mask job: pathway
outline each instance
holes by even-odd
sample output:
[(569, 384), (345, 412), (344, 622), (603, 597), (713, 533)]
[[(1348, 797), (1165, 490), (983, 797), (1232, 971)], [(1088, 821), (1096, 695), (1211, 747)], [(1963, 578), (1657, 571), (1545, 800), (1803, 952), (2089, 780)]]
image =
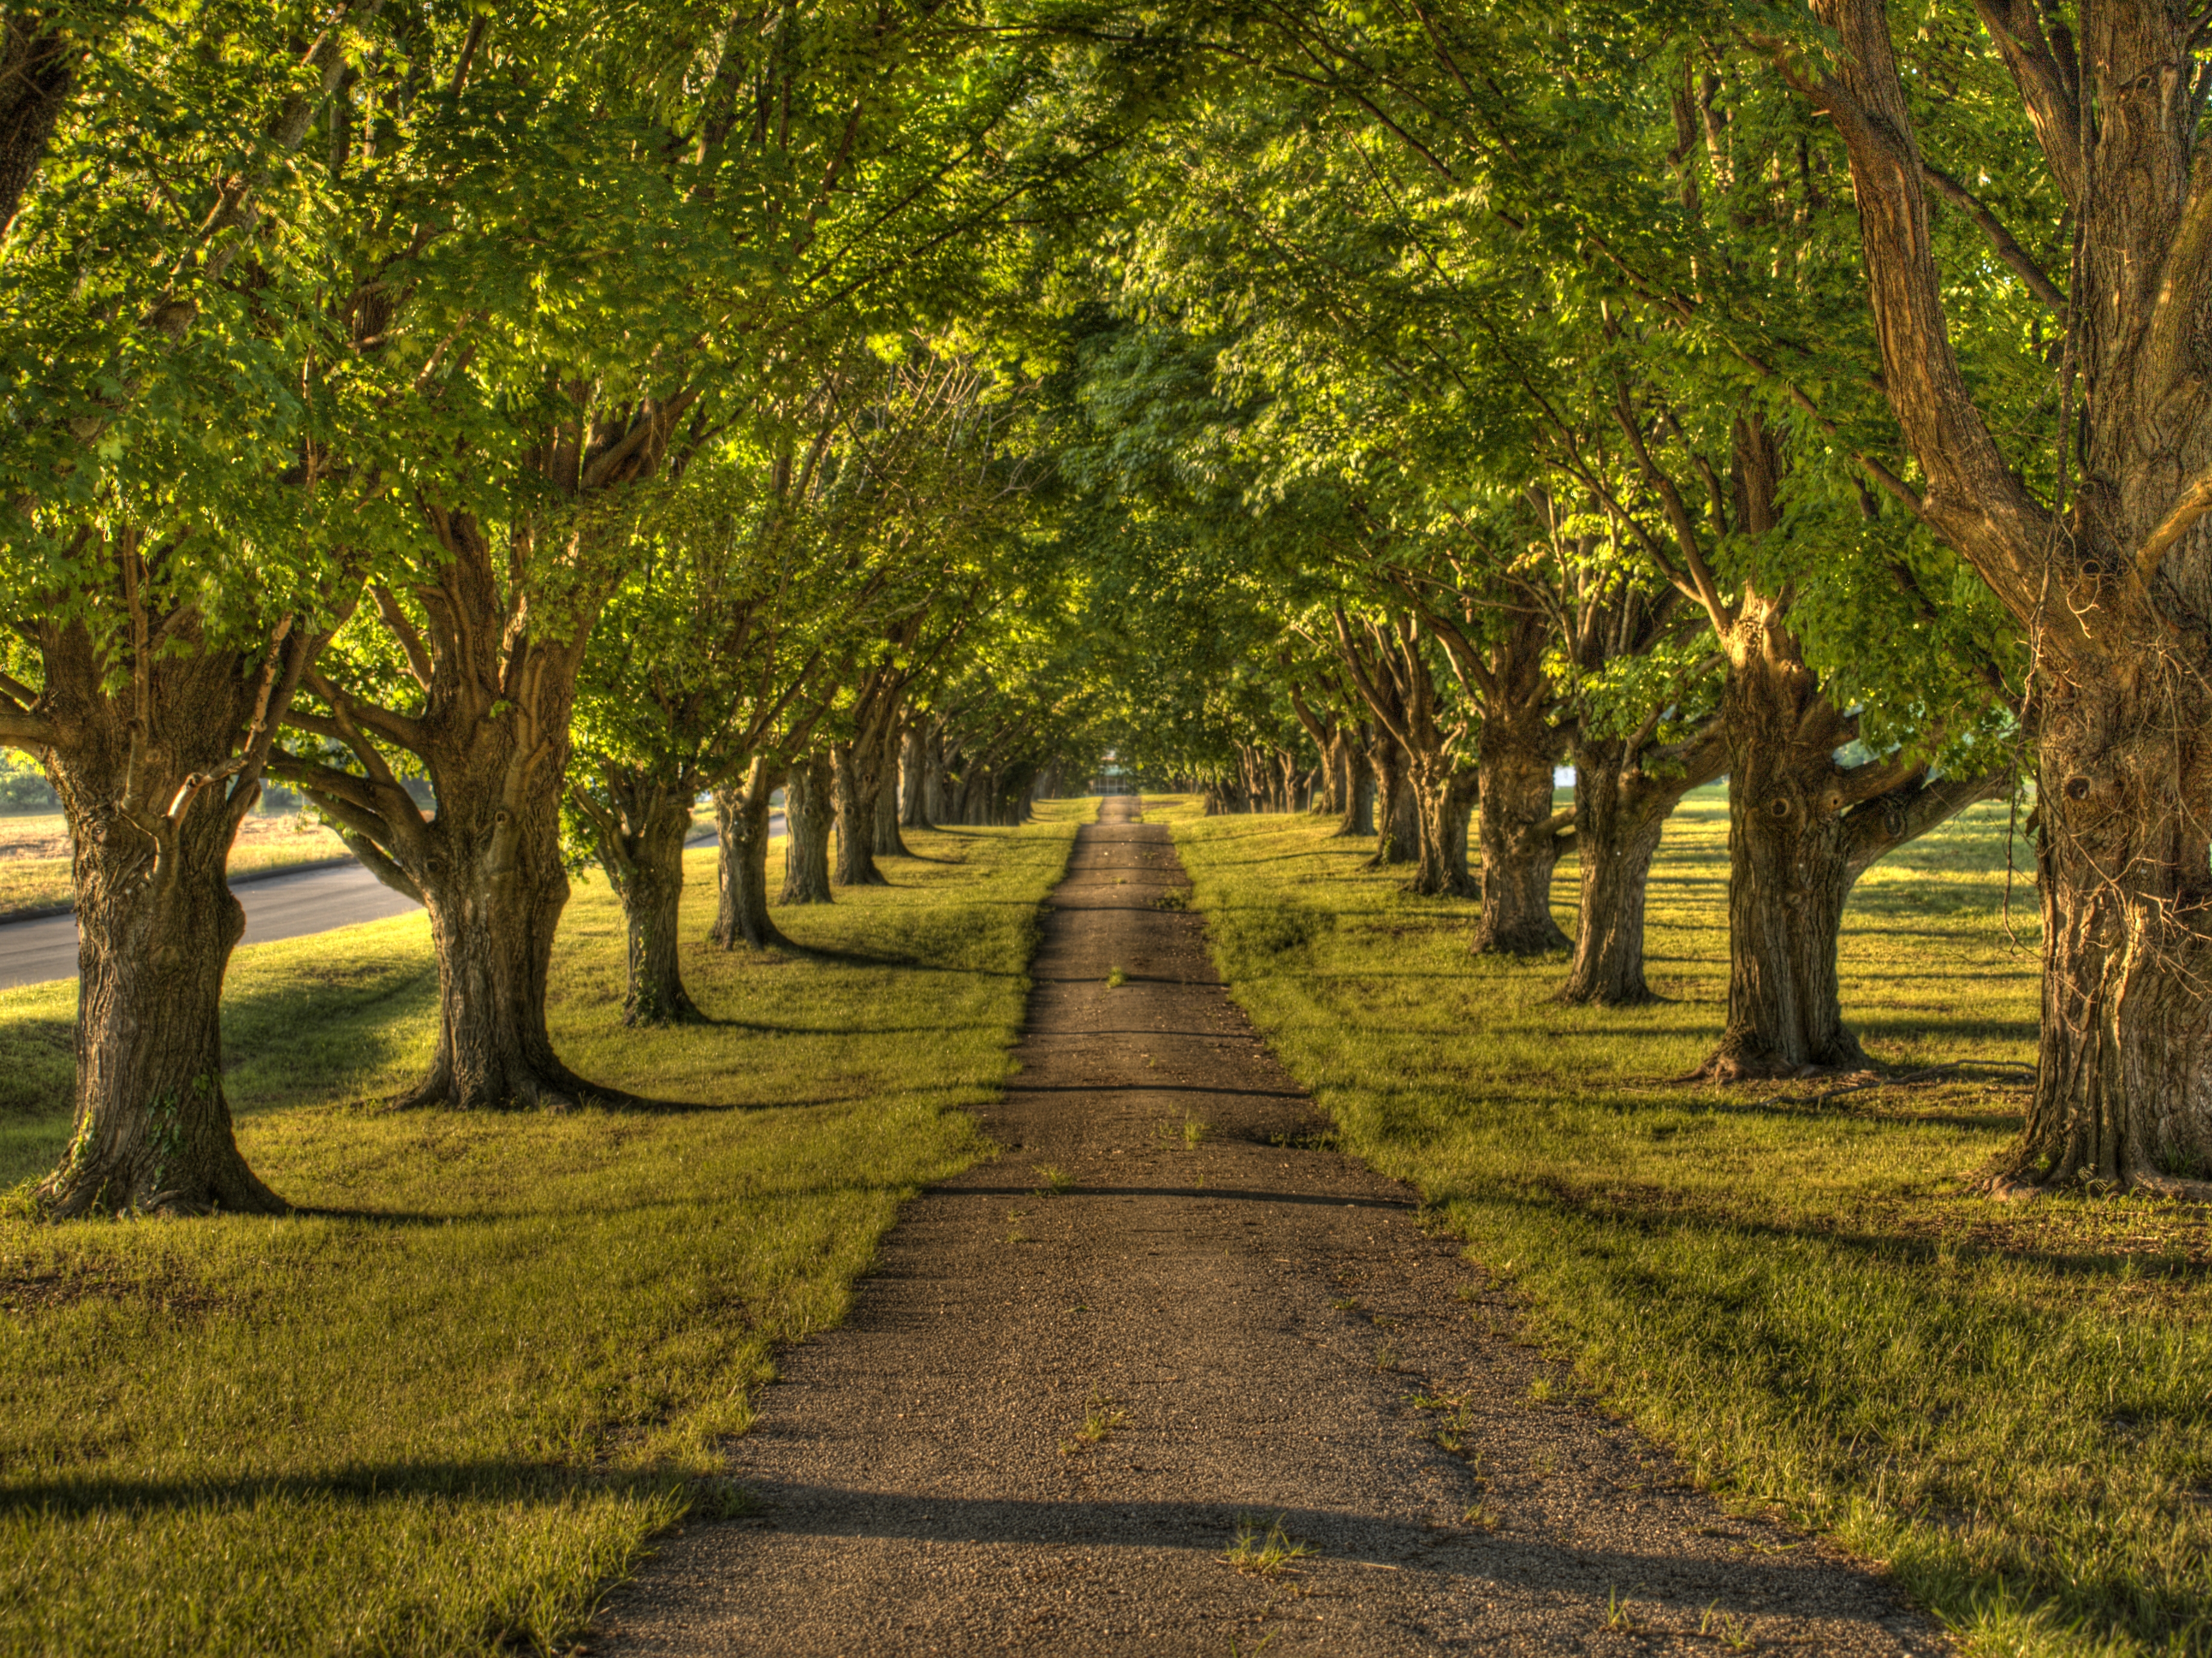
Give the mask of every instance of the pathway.
[[(1118, 799), (1082, 833), (1045, 925), (1018, 1076), (987, 1124), (1004, 1151), (908, 1206), (842, 1328), (786, 1354), (756, 1429), (732, 1448), (755, 1514), (673, 1537), (605, 1618), (589, 1650), (621, 1655), (1118, 1654), (1725, 1653), (1733, 1637), (1826, 1654), (1935, 1653), (1942, 1646), (1883, 1582), (1821, 1546), (1728, 1514), (1686, 1487), (1668, 1457), (1568, 1394), (1564, 1375), (1513, 1342), (1514, 1315), (1447, 1242), (1423, 1231), (1412, 1193), (1315, 1144), (1325, 1124), (1219, 987), (1199, 920), (1153, 902), (1188, 885), (1165, 829), (1133, 822), (1135, 801)], [(1269, 1574), (1226, 1561), (1241, 1529), (1263, 1540), (1279, 1521), (1283, 1537), (1312, 1550)]]

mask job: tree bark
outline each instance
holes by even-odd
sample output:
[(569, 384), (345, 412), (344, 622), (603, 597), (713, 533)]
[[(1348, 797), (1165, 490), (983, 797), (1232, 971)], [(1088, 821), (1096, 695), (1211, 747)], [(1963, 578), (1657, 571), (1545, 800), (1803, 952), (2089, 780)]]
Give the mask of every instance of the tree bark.
[(1477, 890), (1468, 865), (1468, 817), (1478, 784), (1476, 774), (1457, 764), (1446, 752), (1414, 755), (1408, 768), (1407, 792), (1416, 807), (1416, 870), (1406, 890), (1422, 896), (1472, 897)]
[(833, 768), (829, 759), (817, 750), (792, 764), (786, 786), (787, 848), (786, 877), (778, 901), (786, 905), (831, 902), (829, 850), (834, 813)]
[(163, 627), (171, 646), (158, 655), (141, 650), (132, 682), (118, 689), (108, 683), (109, 659), (81, 624), (43, 627), (40, 641), (46, 684), (35, 708), (46, 723), (44, 765), (70, 827), (80, 969), (71, 1143), (61, 1163), (38, 1188), (36, 1205), (50, 1218), (120, 1211), (282, 1212), (288, 1206), (251, 1171), (236, 1149), (222, 1079), (220, 1004), (227, 963), (244, 929), (243, 910), (228, 889), (224, 866), (240, 823), (257, 797), (264, 743), (313, 646), (282, 635), (266, 661), (206, 643), (190, 614)]
[(593, 849), (623, 908), (627, 944), (627, 981), (622, 1023), (632, 1026), (691, 1022), (702, 1017), (682, 981), (679, 915), (684, 880), (684, 850), (690, 823), (691, 790), (684, 778), (656, 778), (637, 770), (609, 768), (605, 780), (608, 798), (604, 803), (580, 786), (570, 796), (593, 829)]
[(1721, 774), (1729, 752), (1717, 721), (1705, 732), (1650, 757), (1660, 762), (1656, 771), (1636, 738), (1587, 738), (1576, 744), (1575, 847), (1580, 878), (1579, 923), (1568, 975), (1559, 997), (1568, 1003), (1625, 1006), (1654, 1000), (1644, 974), (1644, 923), (1649, 872), (1667, 821), (1686, 793)]
[(885, 731), (878, 771), (872, 851), (873, 857), (910, 856), (900, 834), (899, 786), (899, 762), (902, 745), (900, 733), (895, 723)]
[(1366, 866), (1377, 869), (1418, 860), (1419, 839), (1419, 817), (1407, 777), (1404, 751), (1393, 738), (1382, 733), (1369, 747), (1369, 760), (1373, 780), (1372, 805), (1378, 837), (1377, 847)]
[(770, 839), (771, 800), (775, 790), (784, 786), (785, 769), (763, 756), (756, 756), (738, 786), (717, 790), (714, 795), (718, 835), (719, 912), (709, 940), (722, 949), (789, 947), (789, 941), (775, 926), (769, 912), (766, 861)]
[(832, 879), (839, 886), (887, 884), (874, 862), (878, 803), (882, 780), (880, 740), (860, 740), (832, 745), (832, 782), (836, 833), (836, 851)]
[(1541, 749), (1507, 737), (1503, 711), (1493, 711), (1484, 723), (1479, 775), (1479, 819), (1482, 860), (1480, 885), (1482, 908), (1471, 947), (1476, 952), (1532, 956), (1568, 948), (1569, 940), (1553, 917), (1549, 896), (1559, 849), (1559, 828), (1553, 810), (1553, 758)]
[(931, 814), (927, 722), (918, 719), (909, 725), (904, 740), (900, 823), (903, 827), (922, 829), (936, 827)]

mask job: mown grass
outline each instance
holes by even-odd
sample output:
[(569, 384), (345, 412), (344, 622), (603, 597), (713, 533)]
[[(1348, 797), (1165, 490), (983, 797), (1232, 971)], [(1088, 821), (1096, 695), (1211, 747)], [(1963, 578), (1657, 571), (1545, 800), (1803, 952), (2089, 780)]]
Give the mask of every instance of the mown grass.
[[(474, 1116), (379, 1109), (428, 1058), (435, 1006), (425, 922), (417, 915), (239, 952), (227, 995), (228, 1086), (252, 1166), (306, 1212), (287, 1218), (36, 1226), (0, 1218), (0, 1651), (30, 1654), (444, 1654), (558, 1649), (650, 1537), (691, 1507), (738, 1500), (720, 1479), (722, 1442), (745, 1428), (775, 1346), (833, 1325), (901, 1199), (979, 1155), (970, 1108), (997, 1089), (1021, 1015), (1039, 901), (1061, 872), (1085, 802), (1068, 802), (1026, 829), (908, 834), (919, 858), (886, 861), (895, 884), (777, 918), (811, 952), (757, 960), (696, 948), (684, 965), (710, 1025), (637, 1035), (617, 1026), (623, 961), (619, 915), (601, 882), (580, 884), (556, 951), (552, 1028), (563, 1054), (583, 1074), (666, 1102), (665, 1109)], [(0, 1185), (42, 1174), (64, 1145), (73, 982), (0, 994)], [(691, 854), (686, 932), (704, 935), (714, 884), (712, 848)]]
[[(0, 817), (0, 916), (69, 908), (73, 896), (67, 824), (59, 812)], [(300, 816), (255, 815), (246, 817), (227, 865), (233, 877), (346, 856), (346, 850), (332, 829)]]
[[(1971, 1178), (2019, 1129), (2023, 1078), (1992, 1070), (1814, 1102), (1820, 1084), (1723, 1090), (1667, 1083), (1696, 1066), (1722, 1028), (1725, 996), (1725, 796), (1696, 794), (1670, 827), (1650, 894), (1651, 981), (1671, 1001), (1632, 1011), (1568, 1008), (1550, 999), (1565, 963), (1471, 958), (1465, 949), (1475, 905), (1408, 898), (1392, 875), (1359, 868), (1373, 843), (1327, 840), (1327, 825), (1303, 817), (1200, 818), (1190, 801), (1150, 801), (1148, 817), (1171, 819), (1225, 975), (1273, 1047), (1332, 1113), (1347, 1150), (1417, 1185), (1479, 1262), (1526, 1297), (1531, 1324), (1608, 1403), (1676, 1448), (1697, 1477), (1744, 1503), (1771, 1504), (1893, 1568), (1905, 1588), (1982, 1651), (2118, 1654), (2212, 1652), (2212, 1252), (2203, 1213), (2142, 1200), (2047, 1199), (2021, 1208), (1974, 1196)], [(1845, 1007), (1878, 1061), (1899, 1073), (1954, 1061), (2033, 1061), (2038, 1012), (2037, 922), (2032, 873), (2015, 884), (2005, 926), (2005, 811), (1984, 806), (1869, 872), (1847, 914), (1841, 958)], [(1572, 861), (1553, 890), (1562, 926), (1575, 926)]]

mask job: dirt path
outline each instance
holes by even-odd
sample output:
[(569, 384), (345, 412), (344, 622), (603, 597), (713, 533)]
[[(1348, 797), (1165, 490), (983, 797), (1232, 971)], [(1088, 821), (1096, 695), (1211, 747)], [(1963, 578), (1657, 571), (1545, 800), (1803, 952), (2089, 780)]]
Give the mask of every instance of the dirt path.
[[(618, 1654), (1142, 1653), (1725, 1652), (1742, 1639), (1823, 1654), (1934, 1653), (1942, 1645), (1883, 1583), (1813, 1543), (1729, 1515), (1681, 1485), (1674, 1464), (1632, 1432), (1567, 1398), (1564, 1376), (1510, 1341), (1511, 1315), (1449, 1245), (1420, 1230), (1412, 1193), (1311, 1143), (1324, 1123), (1218, 987), (1198, 919), (1154, 904), (1187, 883), (1165, 828), (1135, 823), (1125, 799), (1083, 831), (1044, 932), (1018, 1078), (988, 1124), (1006, 1154), (922, 1196), (907, 1212), (843, 1328), (787, 1355), (757, 1430), (735, 1448), (739, 1479), (763, 1500), (757, 1516), (681, 1534), (613, 1605), (590, 1649)], [(1282, 1533), (1313, 1550), (1270, 1576), (1224, 1561), (1241, 1527), (1266, 1533), (1279, 1517)]]

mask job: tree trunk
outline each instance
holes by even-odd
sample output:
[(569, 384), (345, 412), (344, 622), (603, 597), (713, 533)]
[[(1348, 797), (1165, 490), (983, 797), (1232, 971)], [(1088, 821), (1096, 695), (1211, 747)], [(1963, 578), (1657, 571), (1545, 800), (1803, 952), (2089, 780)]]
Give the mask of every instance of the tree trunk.
[(831, 750), (836, 845), (832, 881), (841, 886), (886, 884), (885, 879), (874, 865), (874, 851), (881, 774), (879, 742), (856, 741), (834, 744)]
[[(520, 791), (511, 806), (502, 803), (505, 791), (457, 766), (437, 772), (438, 812), (427, 826), (434, 849), (402, 870), (429, 912), (440, 984), (440, 1037), (428, 1076), (401, 1102), (405, 1108), (445, 1105), (461, 1109), (569, 1108), (594, 1091), (556, 1057), (545, 1022), (544, 1006), (553, 942), (570, 887), (560, 853), (557, 803), (548, 792)], [(556, 761), (547, 767), (554, 779), (566, 768)], [(356, 844), (356, 856), (374, 851)]]
[(1733, 635), (1722, 709), (1729, 754), (1729, 977), (1728, 1019), (1720, 1044), (1702, 1073), (1720, 1081), (1804, 1074), (1821, 1069), (1863, 1067), (1867, 1056), (1843, 1018), (1837, 979), (1838, 929), (1852, 880), (1843, 811), (1842, 774), (1832, 756), (1853, 728), (1825, 696), (1787, 631), (1747, 592)]
[(1419, 841), (1419, 818), (1407, 777), (1404, 751), (1393, 738), (1382, 734), (1370, 746), (1369, 757), (1374, 780), (1373, 807), (1378, 830), (1378, 845), (1367, 867), (1376, 868), (1417, 861)]
[(833, 768), (829, 759), (817, 750), (791, 766), (786, 786), (787, 849), (786, 878), (778, 901), (786, 905), (831, 902), (829, 856), (830, 833), (834, 819)]
[(1580, 875), (1579, 923), (1570, 970), (1559, 998), (1569, 1003), (1623, 1006), (1653, 1001), (1644, 975), (1644, 916), (1649, 872), (1667, 820), (1689, 790), (1712, 780), (1726, 763), (1727, 749), (1717, 728), (1665, 751), (1656, 773), (1629, 738), (1583, 739), (1575, 747), (1576, 787), (1574, 840)]
[(1422, 896), (1472, 897), (1476, 890), (1468, 865), (1467, 847), (1469, 809), (1477, 785), (1477, 776), (1459, 768), (1449, 755), (1440, 751), (1414, 756), (1408, 768), (1407, 790), (1416, 806), (1418, 859), (1415, 873), (1406, 890)]
[(900, 823), (905, 828), (927, 829), (936, 827), (931, 814), (928, 751), (929, 736), (924, 721), (917, 720), (908, 726), (904, 739)]
[(1560, 843), (1553, 809), (1553, 757), (1540, 744), (1505, 740), (1504, 713), (1492, 709), (1484, 725), (1479, 777), (1482, 909), (1472, 946), (1476, 952), (1533, 956), (1567, 948), (1569, 941), (1553, 917), (1549, 896)]
[(898, 789), (901, 738), (895, 725), (885, 732), (877, 772), (878, 782), (874, 812), (872, 853), (874, 857), (910, 856), (900, 834)]
[(775, 926), (769, 915), (765, 861), (770, 841), (771, 799), (775, 789), (784, 786), (784, 768), (764, 756), (756, 756), (739, 786), (714, 792), (718, 844), (719, 904), (710, 942), (724, 949), (789, 947), (789, 941)]
[(267, 661), (204, 643), (190, 613), (165, 625), (173, 648), (140, 661), (137, 678), (118, 688), (106, 683), (113, 663), (81, 624), (43, 627), (39, 639), (46, 683), (34, 710), (47, 721), (44, 767), (69, 822), (80, 966), (71, 1144), (62, 1162), (37, 1190), (37, 1207), (51, 1218), (118, 1211), (282, 1212), (288, 1206), (253, 1175), (236, 1149), (222, 1079), (220, 1003), (228, 961), (244, 929), (243, 911), (226, 885), (225, 864), (240, 823), (258, 797), (265, 732), (278, 719), (313, 645), (281, 634)]
[(684, 883), (684, 849), (690, 825), (690, 803), (694, 793), (687, 778), (656, 778), (637, 769), (608, 768), (605, 803), (580, 786), (571, 792), (577, 810), (592, 826), (595, 853), (623, 908), (627, 943), (627, 982), (622, 1023), (630, 1026), (692, 1022), (702, 1017), (682, 982), (680, 957), (680, 908)]
[(2045, 930), (2043, 1011), (2036, 1090), (2008, 1171), (2038, 1185), (2106, 1181), (2203, 1201), (2212, 1191), (2212, 1030), (2206, 985), (2212, 982), (2212, 824), (2201, 805), (2209, 757), (2197, 734), (2212, 727), (2212, 709), (2197, 667), (2168, 659), (2136, 675), (2049, 677), (2056, 694), (2039, 705), (2038, 860)]

